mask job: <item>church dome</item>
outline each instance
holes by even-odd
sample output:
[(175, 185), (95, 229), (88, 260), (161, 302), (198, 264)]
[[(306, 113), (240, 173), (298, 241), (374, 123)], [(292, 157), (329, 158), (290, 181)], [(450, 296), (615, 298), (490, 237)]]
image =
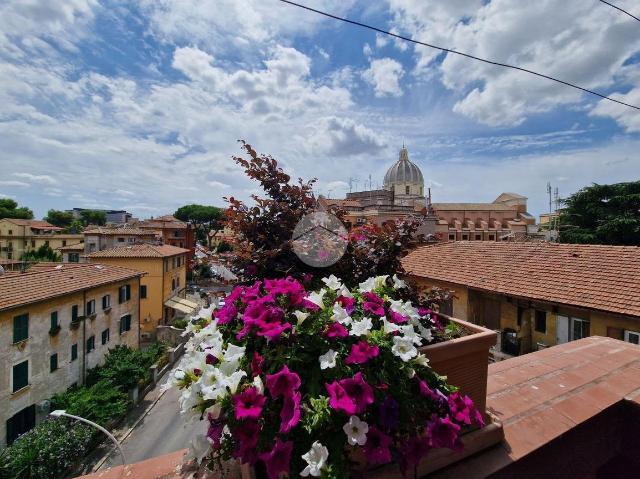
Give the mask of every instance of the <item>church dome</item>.
[(424, 185), (424, 181), (422, 173), (418, 166), (409, 160), (408, 150), (403, 146), (400, 152), (398, 161), (389, 168), (384, 178), (384, 187), (387, 189), (392, 189), (393, 185), (400, 184), (412, 184), (422, 186)]

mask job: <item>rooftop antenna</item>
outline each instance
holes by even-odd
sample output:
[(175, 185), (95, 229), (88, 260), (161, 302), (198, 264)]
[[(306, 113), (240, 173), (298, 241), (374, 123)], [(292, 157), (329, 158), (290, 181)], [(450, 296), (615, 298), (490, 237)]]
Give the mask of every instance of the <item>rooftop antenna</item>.
[(357, 178), (349, 177), (348, 181), (349, 187), (349, 193), (351, 193), (353, 188), (353, 184), (355, 183), (357, 189)]
[(559, 219), (558, 212), (560, 200), (559, 195), (559, 191), (558, 187), (555, 187), (554, 192), (554, 198), (555, 214), (553, 220), (553, 224), (555, 235), (555, 241), (558, 242), (559, 230)]

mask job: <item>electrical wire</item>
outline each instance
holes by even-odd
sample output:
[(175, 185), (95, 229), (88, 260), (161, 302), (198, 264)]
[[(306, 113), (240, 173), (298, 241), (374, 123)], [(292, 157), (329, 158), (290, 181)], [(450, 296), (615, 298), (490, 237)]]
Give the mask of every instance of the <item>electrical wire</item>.
[(611, 3), (604, 0), (599, 0), (600, 2), (610, 6), (611, 7), (616, 9), (634, 19), (640, 22), (640, 18), (621, 8)]
[(340, 21), (368, 29), (412, 43), (417, 44), (449, 53), (458, 55), (489, 64), (521, 71), (565, 85), (599, 97), (606, 100), (640, 111), (640, 107), (635, 105), (618, 100), (597, 92), (566, 81), (525, 68), (490, 60), (455, 50), (420, 41), (384, 30), (380, 28), (356, 21), (352, 20), (319, 10), (288, 0), (278, 0), (284, 3)]

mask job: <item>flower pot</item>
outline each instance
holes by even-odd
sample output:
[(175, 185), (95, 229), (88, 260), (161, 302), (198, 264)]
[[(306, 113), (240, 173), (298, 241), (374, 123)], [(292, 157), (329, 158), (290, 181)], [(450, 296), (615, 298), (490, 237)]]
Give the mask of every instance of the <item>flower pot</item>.
[(447, 319), (459, 325), (469, 333), (465, 336), (440, 343), (424, 346), (419, 351), (429, 358), (431, 367), (439, 374), (448, 377), (447, 382), (459, 388), (462, 393), (467, 395), (473, 400), (476, 407), (483, 415), (485, 422), (489, 422), (486, 413), (486, 402), (489, 349), (496, 344), (497, 335), (495, 331), (458, 319), (439, 314), (439, 316)]

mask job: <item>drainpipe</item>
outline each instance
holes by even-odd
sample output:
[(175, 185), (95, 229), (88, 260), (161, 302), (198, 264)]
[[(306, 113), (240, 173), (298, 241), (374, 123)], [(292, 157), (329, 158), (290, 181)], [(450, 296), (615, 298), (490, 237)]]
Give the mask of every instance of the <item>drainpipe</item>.
[(138, 349), (140, 349), (141, 339), (141, 298), (140, 294), (141, 284), (141, 276), (138, 276)]
[(82, 332), (83, 330), (82, 337), (82, 371), (81, 384), (83, 385), (85, 384), (86, 370), (86, 289), (83, 293), (83, 307)]

